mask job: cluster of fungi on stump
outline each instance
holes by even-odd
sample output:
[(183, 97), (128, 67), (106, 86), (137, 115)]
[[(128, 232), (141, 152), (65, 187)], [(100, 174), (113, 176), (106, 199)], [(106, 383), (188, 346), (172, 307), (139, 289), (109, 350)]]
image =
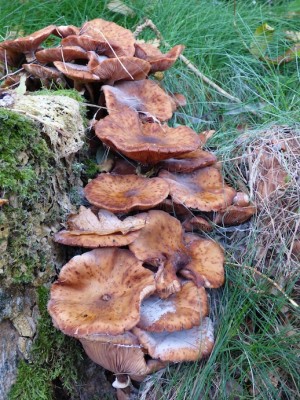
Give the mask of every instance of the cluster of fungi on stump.
[[(84, 91), (90, 101), (105, 107), (108, 112), (94, 123), (94, 131), (98, 138), (115, 153), (108, 171), (101, 173), (87, 184), (84, 193), (92, 208), (81, 207), (78, 213), (68, 216), (66, 229), (56, 234), (54, 240), (61, 244), (93, 249), (71, 259), (62, 269), (57, 280), (52, 286), (48, 308), (55, 326), (66, 334), (79, 339), (90, 359), (116, 374), (115, 388), (125, 388), (133, 380), (141, 381), (147, 375), (166, 366), (170, 362), (195, 361), (210, 354), (214, 343), (212, 322), (208, 317), (208, 302), (205, 288), (219, 288), (224, 282), (224, 252), (216, 242), (194, 233), (212, 231), (213, 223), (238, 224), (248, 219), (255, 211), (246, 196), (225, 184), (214, 155), (202, 149), (201, 136), (186, 126), (169, 127), (167, 123), (176, 107), (184, 104), (184, 96), (167, 94), (158, 84), (148, 78), (148, 74), (166, 70), (175, 62), (185, 46), (180, 45), (163, 54), (151, 44), (137, 42), (131, 32), (111, 22), (98, 19), (85, 23), (81, 29), (71, 26), (49, 26), (27, 37), (0, 43), (0, 55), (5, 66), (22, 67), (29, 73), (26, 84), (29, 91), (33, 79), (37, 87), (55, 82)], [(41, 44), (51, 33), (62, 38), (59, 47), (41, 49)], [(4, 80), (4, 87), (17, 79), (18, 74), (11, 74)]]

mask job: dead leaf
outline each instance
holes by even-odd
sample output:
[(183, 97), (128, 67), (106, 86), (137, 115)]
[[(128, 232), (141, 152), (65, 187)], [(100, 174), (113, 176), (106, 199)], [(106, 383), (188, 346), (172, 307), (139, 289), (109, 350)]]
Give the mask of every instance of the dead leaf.
[(268, 44), (272, 41), (274, 32), (274, 28), (269, 25), (266, 23), (264, 23), (255, 30), (253, 40), (250, 46), (249, 50), (254, 57), (259, 58), (263, 58), (266, 51), (268, 47)]
[(290, 40), (294, 42), (300, 42), (300, 32), (294, 31), (286, 31), (285, 33), (285, 37), (289, 40)]

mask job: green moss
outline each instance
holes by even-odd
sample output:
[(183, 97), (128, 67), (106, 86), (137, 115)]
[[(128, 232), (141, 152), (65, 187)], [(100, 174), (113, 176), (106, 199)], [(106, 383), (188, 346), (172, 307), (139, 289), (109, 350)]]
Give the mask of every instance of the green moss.
[(45, 176), (40, 176), (36, 169), (36, 165), (50, 173), (49, 162), (51, 158), (51, 153), (45, 141), (41, 136), (36, 125), (28, 119), (15, 112), (4, 109), (0, 109), (0, 187), (2, 192), (7, 196), (12, 193), (17, 196), (19, 201), (26, 200), (26, 202), (35, 201), (40, 197), (40, 182), (45, 180)]
[(44, 287), (40, 287), (37, 292), (38, 296), (38, 303), (40, 314), (37, 327), (38, 335), (31, 349), (31, 364), (21, 361), (19, 365), (17, 379), (10, 392), (9, 396), (9, 400), (50, 400), (54, 398), (54, 381), (60, 381), (66, 393), (70, 395), (74, 395), (74, 386), (79, 383), (80, 379), (79, 377), (80, 365), (82, 361), (82, 352), (77, 341), (66, 336), (54, 328), (50, 317), (47, 311), (47, 306), (49, 291)]

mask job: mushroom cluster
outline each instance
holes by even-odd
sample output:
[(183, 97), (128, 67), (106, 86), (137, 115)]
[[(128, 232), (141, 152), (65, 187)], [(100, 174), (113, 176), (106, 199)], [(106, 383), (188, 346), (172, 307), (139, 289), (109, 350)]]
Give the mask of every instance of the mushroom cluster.
[[(165, 55), (151, 44), (137, 42), (131, 32), (111, 22), (95, 19), (84, 24), (81, 29), (71, 26), (50, 26), (24, 38), (6, 41), (0, 44), (0, 57), (6, 66), (23, 67), (33, 79), (44, 85), (55, 82), (84, 91), (90, 100), (105, 107), (106, 115), (95, 121), (93, 128), (97, 136), (113, 155), (109, 167), (86, 185), (84, 193), (91, 207), (81, 206), (78, 213), (69, 215), (65, 229), (55, 235), (54, 240), (61, 244), (93, 249), (71, 259), (61, 270), (58, 279), (52, 286), (48, 308), (55, 326), (66, 334), (79, 339), (90, 359), (116, 374), (115, 387), (123, 388), (129, 385), (130, 379), (141, 381), (147, 375), (166, 366), (170, 362), (194, 361), (209, 355), (214, 345), (213, 324), (208, 317), (209, 311), (206, 288), (219, 288), (224, 282), (224, 253), (219, 244), (200, 233), (213, 230), (213, 223), (238, 224), (249, 218), (256, 210), (243, 193), (238, 193), (224, 182), (214, 154), (203, 150), (204, 140), (188, 126), (170, 127), (167, 122), (177, 107), (185, 103), (184, 96), (167, 94), (156, 82), (147, 78), (149, 74), (170, 68), (185, 47), (178, 44)], [(61, 40), (59, 47), (41, 49), (41, 44), (51, 34), (59, 36)]]

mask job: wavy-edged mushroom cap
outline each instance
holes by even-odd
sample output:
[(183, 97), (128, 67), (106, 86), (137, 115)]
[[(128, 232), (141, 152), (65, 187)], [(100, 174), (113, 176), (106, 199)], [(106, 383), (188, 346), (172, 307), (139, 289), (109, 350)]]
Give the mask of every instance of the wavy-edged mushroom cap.
[(186, 207), (208, 212), (211, 211), (218, 211), (224, 209), (231, 204), (236, 192), (234, 189), (225, 184), (220, 171), (213, 167), (204, 167), (206, 168), (199, 169), (189, 174), (180, 173), (180, 174), (171, 173), (163, 169), (158, 176), (164, 179), (170, 184), (170, 194), (174, 203), (180, 203), (186, 206)]
[(106, 235), (115, 233), (120, 232), (124, 235), (129, 232), (138, 230), (142, 228), (146, 225), (147, 213), (143, 213), (128, 217), (121, 221), (117, 216), (110, 212), (106, 210), (102, 209), (98, 211), (97, 216), (88, 208), (81, 206), (78, 214), (71, 214), (67, 220), (67, 224), (68, 230), (81, 230), (87, 232), (95, 233), (101, 235)]
[(100, 81), (99, 77), (89, 71), (87, 66), (71, 63), (67, 63), (59, 61), (55, 61), (54, 64), (56, 68), (66, 76), (74, 81), (80, 82), (82, 83), (95, 82)]
[(50, 25), (27, 36), (18, 38), (13, 40), (7, 40), (1, 43), (1, 47), (4, 49), (9, 49), (17, 52), (24, 53), (33, 51), (37, 49), (43, 41), (45, 41), (56, 29), (56, 25)]
[(241, 224), (247, 221), (255, 214), (257, 210), (255, 206), (253, 205), (243, 206), (245, 207), (234, 205), (232, 205), (228, 207), (227, 206), (226, 210), (216, 213), (213, 219), (214, 223), (219, 225), (221, 224), (227, 226), (232, 226)]
[(211, 320), (206, 317), (199, 326), (194, 327), (188, 330), (175, 331), (170, 333), (168, 332), (159, 333), (149, 332), (136, 327), (132, 331), (137, 336), (141, 343), (148, 351), (151, 357), (158, 358), (163, 361), (175, 362), (190, 361), (195, 361), (208, 356), (211, 352), (214, 344), (213, 325)]
[(183, 154), (175, 158), (171, 158), (160, 163), (160, 166), (170, 172), (178, 172), (187, 173), (192, 172), (197, 169), (202, 168), (209, 166), (213, 164), (217, 161), (217, 157), (213, 154), (209, 152), (199, 149), (195, 149), (197, 150), (187, 153)]
[(105, 96), (106, 106), (109, 113), (116, 112), (118, 113), (123, 110), (125, 106), (135, 109), (146, 114), (146, 116), (152, 117), (154, 120), (165, 121), (169, 120), (172, 116), (172, 102), (168, 94), (153, 81), (149, 80), (141, 80), (133, 82), (122, 82), (112, 86), (106, 85), (102, 87)]
[(103, 41), (108, 42), (110, 46), (114, 49), (117, 56), (134, 56), (135, 50), (134, 44), (135, 40), (133, 34), (130, 30), (124, 28), (111, 21), (106, 21), (102, 19), (98, 18), (87, 22), (83, 25), (80, 31), (80, 35), (87, 35), (101, 42)]
[(100, 55), (100, 57), (94, 52), (88, 52), (89, 60), (88, 67), (91, 72), (99, 77), (101, 81), (113, 81), (113, 82), (121, 80), (136, 80), (145, 79), (149, 72), (150, 68), (150, 64), (146, 61), (138, 59), (134, 57), (127, 57), (109, 58), (103, 59)]
[(188, 127), (184, 126), (179, 126), (175, 128), (171, 128), (167, 126), (155, 123), (141, 123), (137, 112), (128, 108), (121, 113), (114, 113), (97, 122), (95, 126), (95, 133), (104, 143), (132, 159), (140, 162), (144, 164), (155, 164), (162, 160), (182, 154), (197, 148), (200, 142), (196, 133)]
[(164, 298), (180, 290), (181, 286), (176, 274), (177, 271), (182, 268), (188, 263), (189, 259), (183, 240), (183, 230), (179, 221), (163, 211), (155, 210), (148, 211), (148, 217), (146, 226), (141, 230), (138, 238), (130, 244), (130, 249), (138, 259), (151, 265), (159, 268), (156, 274), (156, 282), (158, 295)]
[(180, 291), (163, 300), (154, 294), (143, 301), (141, 307), (141, 317), (137, 327), (150, 332), (162, 332), (166, 331), (171, 332), (186, 329), (190, 329), (194, 326), (198, 326), (201, 320), (208, 315), (208, 304), (206, 292), (204, 288), (197, 288), (193, 282), (185, 282)]
[(35, 54), (37, 61), (44, 64), (56, 61), (69, 62), (80, 59), (88, 59), (87, 51), (78, 46), (60, 46), (62, 47), (49, 48), (38, 51)]
[(175, 62), (183, 51), (185, 47), (184, 45), (177, 45), (173, 47), (170, 51), (165, 54), (162, 53), (158, 48), (153, 45), (149, 43), (135, 43), (135, 56), (142, 59), (147, 60), (151, 65), (151, 72), (154, 73), (158, 71), (164, 71), (170, 68)]
[(38, 64), (34, 64), (32, 63), (30, 64), (23, 64), (22, 66), (26, 71), (32, 75), (41, 79), (55, 80), (60, 78), (62, 77), (62, 73), (55, 68), (51, 67), (46, 67)]
[(56, 327), (66, 334), (78, 338), (97, 333), (104, 333), (114, 335), (122, 334), (136, 325), (140, 317), (140, 305), (143, 299), (153, 293), (155, 289), (154, 278), (152, 272), (144, 268), (141, 262), (137, 260), (130, 251), (118, 249), (97, 249), (72, 258), (62, 269), (59, 275), (59, 279), (51, 286), (51, 297), (47, 307)]
[(203, 238), (193, 234), (185, 234), (185, 240), (187, 249), (190, 256), (191, 260), (184, 268), (180, 270), (180, 274), (186, 278), (192, 280), (198, 287), (217, 288), (223, 285), (224, 281), (224, 252), (219, 244), (210, 239)]
[(100, 208), (104, 208), (115, 213), (126, 213), (132, 210), (146, 210), (151, 208), (158, 204), (168, 196), (169, 190), (168, 184), (163, 180), (159, 178), (145, 178), (134, 175), (114, 175), (107, 173), (103, 173), (88, 183), (84, 189), (85, 195), (88, 201), (92, 204)]

